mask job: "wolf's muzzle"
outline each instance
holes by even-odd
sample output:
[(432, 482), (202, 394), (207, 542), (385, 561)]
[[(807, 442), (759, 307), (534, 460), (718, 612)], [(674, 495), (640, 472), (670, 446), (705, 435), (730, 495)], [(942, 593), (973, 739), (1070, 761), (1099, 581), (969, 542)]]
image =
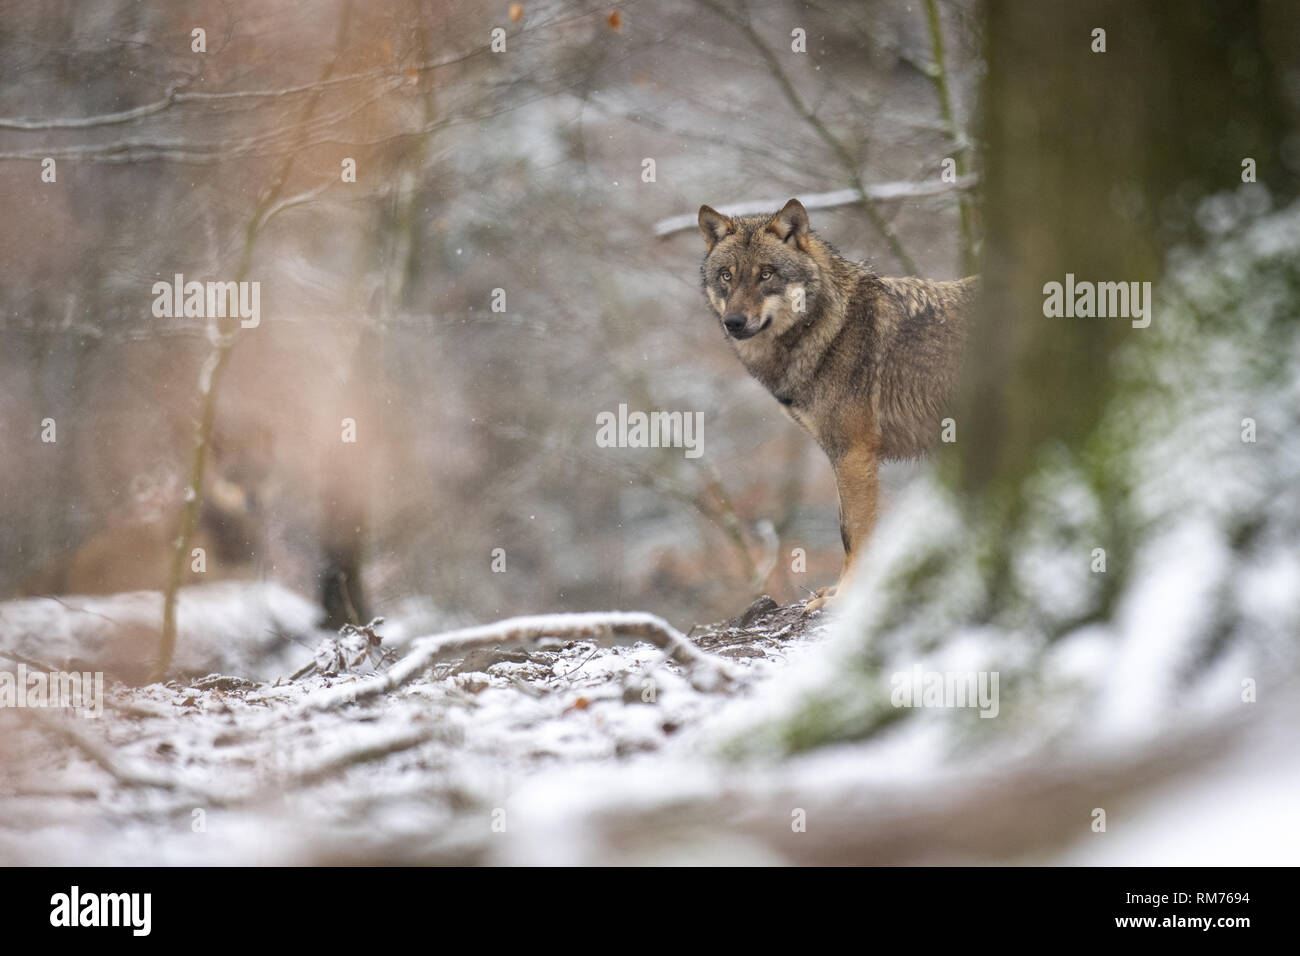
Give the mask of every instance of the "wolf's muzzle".
[(723, 320), (724, 327), (729, 335), (734, 338), (740, 340), (748, 339), (762, 331), (770, 324), (770, 318), (763, 321), (759, 328), (748, 329), (748, 320), (743, 314), (728, 314)]

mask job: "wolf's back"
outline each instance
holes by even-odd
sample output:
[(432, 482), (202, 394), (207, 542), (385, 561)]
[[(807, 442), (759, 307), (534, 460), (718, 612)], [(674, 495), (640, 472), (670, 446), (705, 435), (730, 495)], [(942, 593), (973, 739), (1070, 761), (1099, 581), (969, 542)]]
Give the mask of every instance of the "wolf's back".
[(938, 439), (940, 421), (955, 387), (970, 314), (979, 288), (979, 277), (973, 276), (959, 280), (935, 281), (908, 277), (881, 278), (876, 310), (878, 345), (875, 356), (873, 400), (881, 434), (881, 455), (895, 460), (921, 457)]

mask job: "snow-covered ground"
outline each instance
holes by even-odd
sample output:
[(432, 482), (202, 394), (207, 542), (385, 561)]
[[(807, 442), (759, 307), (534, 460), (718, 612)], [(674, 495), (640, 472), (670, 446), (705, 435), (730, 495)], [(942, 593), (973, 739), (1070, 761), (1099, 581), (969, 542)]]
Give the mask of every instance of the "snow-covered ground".
[[(1063, 456), (1044, 464), (1026, 506), (1033, 517), (1011, 544), (1017, 599), (981, 616), (988, 588), (975, 559), (991, 530), (965, 518), (944, 487), (922, 468), (887, 509), (853, 598), (836, 620), (760, 601), (737, 620), (682, 636), (649, 614), (539, 617), (419, 637), (427, 609), (379, 627), (395, 654), (382, 659), (313, 632), (307, 602), (272, 590), (191, 593), (182, 605), (181, 666), (223, 675), (134, 689), (115, 685), (100, 721), (20, 707), (0, 712), (0, 860), (7, 863), (135, 864), (383, 862), (540, 863), (1005, 862), (1207, 864), (1297, 863), (1300, 687), (1300, 322), (1296, 322), (1300, 208), (1266, 216), (1229, 216), (1212, 251), (1178, 256), (1161, 291), (1155, 320), (1124, 357), (1125, 389), (1104, 424), (1109, 466), (1128, 481), (1122, 504), (1102, 500), (1088, 462)], [(0, 605), (0, 651), (61, 666), (106, 651), (100, 627), (69, 622), (156, 615), (156, 596)], [(998, 676), (982, 706), (899, 706), (897, 695), (914, 674)], [(1105, 512), (1125, 523), (1127, 543), (1114, 547)], [(191, 640), (197, 620), (224, 620)], [(1094, 549), (1108, 547), (1109, 565), (1098, 571)], [(315, 658), (316, 672), (286, 679)]]

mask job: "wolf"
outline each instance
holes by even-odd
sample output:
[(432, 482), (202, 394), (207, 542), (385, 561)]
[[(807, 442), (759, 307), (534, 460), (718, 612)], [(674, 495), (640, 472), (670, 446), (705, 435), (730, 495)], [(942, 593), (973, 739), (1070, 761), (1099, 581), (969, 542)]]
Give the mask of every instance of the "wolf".
[(918, 458), (939, 438), (940, 421), (953, 392), (979, 281), (977, 275), (953, 281), (882, 277), (863, 264), (850, 262), (811, 231), (807, 211), (795, 198), (773, 215), (727, 217), (706, 205), (699, 209), (698, 223), (707, 247), (700, 271), (704, 292), (739, 360), (825, 452), (835, 472), (845, 559), (837, 584), (815, 590), (804, 608), (810, 614), (841, 596), (877, 518), (879, 461)]

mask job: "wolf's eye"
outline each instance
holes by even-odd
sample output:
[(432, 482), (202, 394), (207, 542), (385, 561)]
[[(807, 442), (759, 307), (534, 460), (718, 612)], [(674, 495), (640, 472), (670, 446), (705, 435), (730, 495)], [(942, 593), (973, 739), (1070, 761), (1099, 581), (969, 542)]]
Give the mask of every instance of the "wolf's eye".
[(767, 280), (773, 277), (774, 273), (772, 269), (766, 268), (761, 271), (760, 276), (760, 280)]
[(721, 281), (725, 282), (729, 282), (732, 277), (730, 270), (724, 269), (719, 272), (719, 277)]

